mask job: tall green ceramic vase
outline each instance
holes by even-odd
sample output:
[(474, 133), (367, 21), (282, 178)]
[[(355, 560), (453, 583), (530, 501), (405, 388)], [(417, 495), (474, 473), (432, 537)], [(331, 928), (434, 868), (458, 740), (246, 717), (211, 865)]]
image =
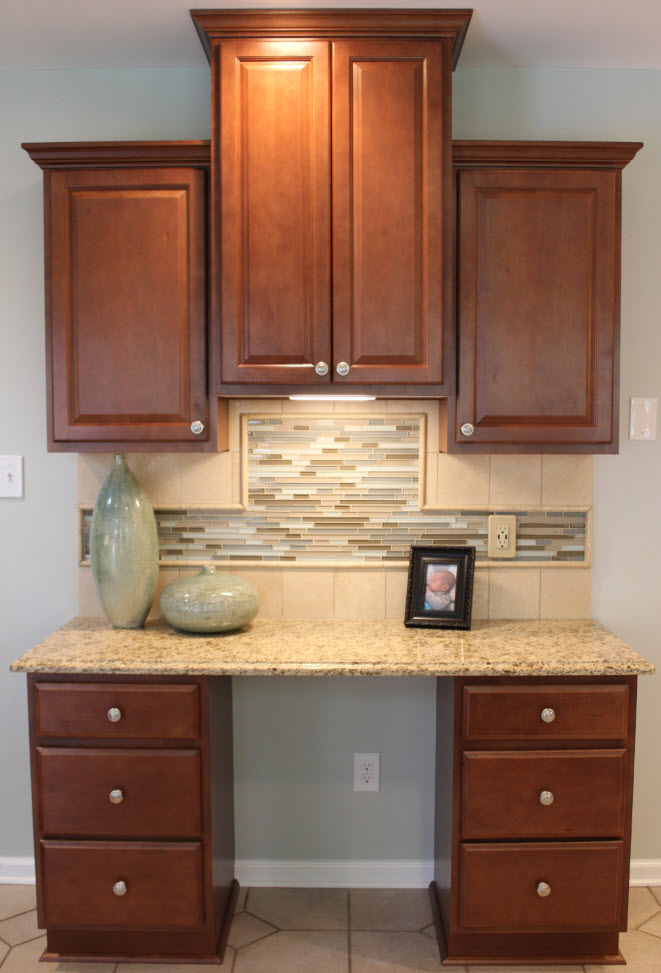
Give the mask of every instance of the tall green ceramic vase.
[(113, 468), (99, 491), (93, 514), (90, 539), (92, 574), (105, 615), (115, 628), (131, 629), (143, 626), (155, 595), (158, 573), (158, 533), (153, 509), (146, 494), (128, 467), (123, 453), (114, 456)]

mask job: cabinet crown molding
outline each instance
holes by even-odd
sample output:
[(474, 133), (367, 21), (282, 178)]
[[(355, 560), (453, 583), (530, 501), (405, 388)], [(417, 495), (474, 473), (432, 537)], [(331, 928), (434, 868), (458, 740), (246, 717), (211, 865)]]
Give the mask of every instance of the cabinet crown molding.
[(387, 37), (410, 38), (414, 37), (449, 38), (452, 42), (452, 61), (455, 68), (473, 11), (469, 9), (382, 9), (248, 10), (209, 10), (195, 9), (190, 12), (208, 58), (210, 59), (212, 42), (225, 38), (242, 37), (333, 38), (350, 37), (354, 38)]
[(34, 162), (44, 170), (87, 168), (135, 168), (157, 164), (161, 166), (210, 167), (210, 142), (202, 140), (170, 141), (144, 141), (64, 142), (22, 143), (22, 147)]
[(557, 141), (480, 140), (454, 140), (452, 144), (453, 167), (458, 168), (470, 168), (494, 166), (503, 167), (524, 165), (528, 168), (536, 166), (543, 168), (596, 168), (623, 169), (643, 146), (643, 142)]

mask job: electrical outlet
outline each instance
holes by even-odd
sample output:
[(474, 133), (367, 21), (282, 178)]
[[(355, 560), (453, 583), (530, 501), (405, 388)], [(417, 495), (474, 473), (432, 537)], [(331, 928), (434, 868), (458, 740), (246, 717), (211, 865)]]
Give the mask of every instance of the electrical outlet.
[(380, 783), (380, 757), (379, 753), (354, 753), (354, 791), (379, 791)]
[(516, 515), (493, 514), (488, 517), (488, 557), (493, 559), (512, 558), (516, 556)]

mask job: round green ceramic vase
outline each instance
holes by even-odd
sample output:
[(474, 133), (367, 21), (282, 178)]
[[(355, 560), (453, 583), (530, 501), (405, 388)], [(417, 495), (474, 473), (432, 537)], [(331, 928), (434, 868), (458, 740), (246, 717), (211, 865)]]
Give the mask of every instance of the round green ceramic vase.
[(114, 627), (130, 629), (143, 627), (155, 595), (158, 575), (158, 535), (154, 512), (147, 496), (128, 467), (123, 453), (114, 456), (113, 468), (99, 491), (92, 518), (90, 544), (92, 573), (104, 613)]
[(215, 566), (208, 566), (195, 576), (182, 578), (173, 582), (164, 589), (160, 597), (160, 606), (163, 617), (175, 628), (185, 631), (199, 633), (216, 633), (236, 630), (248, 624), (256, 616), (259, 606), (259, 599), (255, 587), (249, 582), (227, 572), (217, 572)]

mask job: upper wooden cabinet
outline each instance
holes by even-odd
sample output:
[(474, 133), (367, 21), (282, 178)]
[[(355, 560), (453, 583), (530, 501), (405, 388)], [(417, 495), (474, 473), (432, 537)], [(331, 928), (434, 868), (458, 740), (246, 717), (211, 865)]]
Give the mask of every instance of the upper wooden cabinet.
[(207, 393), (206, 318), (206, 225), (208, 150), (206, 143), (83, 143), (24, 145), (33, 159), (44, 169), (49, 450), (180, 449), (193, 450), (214, 448), (215, 423), (209, 413)]
[(212, 65), (212, 328), (218, 332), (220, 349), (214, 369), (218, 392), (275, 391), (378, 388), (381, 393), (444, 394), (452, 388), (452, 321), (451, 74), (470, 16), (470, 11), (318, 11), (192, 11)]
[(453, 160), (457, 175), (458, 223), (458, 384), (455, 423), (448, 448), (487, 452), (508, 451), (617, 452), (618, 442), (619, 309), (621, 169), (633, 158), (641, 143), (565, 143), (455, 142)]

